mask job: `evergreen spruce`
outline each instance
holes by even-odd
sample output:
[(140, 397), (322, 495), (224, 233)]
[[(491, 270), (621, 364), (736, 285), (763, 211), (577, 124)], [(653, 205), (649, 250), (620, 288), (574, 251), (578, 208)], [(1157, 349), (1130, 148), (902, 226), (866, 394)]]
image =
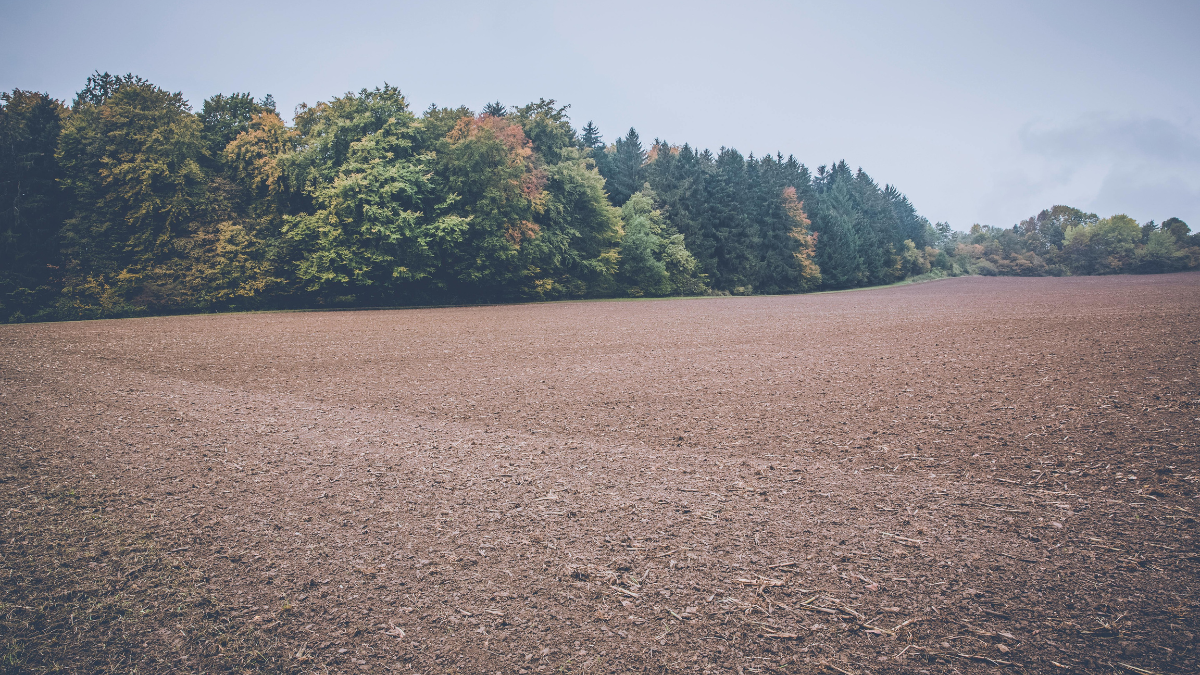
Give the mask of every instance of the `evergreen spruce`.
[(828, 173), (823, 165), (818, 171), (820, 197), (813, 221), (813, 228), (817, 235), (817, 261), (825, 286), (833, 289), (854, 287), (862, 284), (865, 279), (863, 261), (859, 249), (854, 210), (850, 191), (851, 177), (845, 164), (841, 163)]
[(635, 129), (631, 128), (625, 138), (617, 140), (614, 144), (615, 148), (608, 164), (602, 168), (608, 183), (608, 193), (614, 205), (621, 206), (636, 192), (641, 189), (644, 181), (643, 166), (647, 158), (647, 154)]
[(595, 151), (598, 150), (603, 150), (604, 146), (601, 135), (598, 128), (589, 120), (582, 130), (580, 138), (580, 144), (582, 148)]

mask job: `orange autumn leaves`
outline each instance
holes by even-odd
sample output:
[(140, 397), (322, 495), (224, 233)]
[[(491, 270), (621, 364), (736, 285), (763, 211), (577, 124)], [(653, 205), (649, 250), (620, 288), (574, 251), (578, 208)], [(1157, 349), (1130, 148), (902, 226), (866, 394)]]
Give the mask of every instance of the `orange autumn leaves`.
[(533, 218), (544, 210), (546, 175), (544, 170), (538, 165), (531, 141), (527, 138), (521, 126), (507, 118), (485, 114), (460, 119), (446, 138), (456, 160), (469, 159), (468, 170), (473, 176), (462, 176), (460, 186), (466, 188), (463, 192), (479, 196), (478, 215), (491, 216), (502, 221), (497, 224), (505, 239), (516, 249), (520, 249), (521, 243), (536, 238), (541, 230)]
[(793, 253), (799, 268), (799, 275), (802, 289), (807, 290), (817, 287), (821, 282), (821, 272), (815, 260), (816, 250), (817, 233), (810, 231), (811, 222), (806, 215), (803, 206), (803, 202), (798, 201), (796, 187), (788, 186), (782, 192), (783, 208), (795, 225), (788, 235), (799, 242), (799, 248)]

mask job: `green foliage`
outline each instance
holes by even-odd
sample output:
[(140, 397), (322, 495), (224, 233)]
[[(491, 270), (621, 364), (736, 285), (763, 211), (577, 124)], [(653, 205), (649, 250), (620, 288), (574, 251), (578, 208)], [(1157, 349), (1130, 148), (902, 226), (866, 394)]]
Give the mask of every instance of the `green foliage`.
[(606, 149), (607, 157), (597, 163), (607, 182), (609, 198), (617, 206), (621, 206), (637, 191), (642, 187), (644, 180), (643, 166), (647, 159), (647, 154), (635, 129), (631, 128), (626, 136), (616, 141), (611, 148)]
[(59, 232), (65, 213), (57, 182), (61, 175), (55, 152), (66, 111), (62, 103), (44, 94), (16, 89), (9, 93), (0, 94), (0, 204), (4, 205), (0, 213), (0, 320), (20, 321), (37, 314), (53, 298), (55, 277), (60, 265)]
[(448, 208), (460, 225), (454, 236), (461, 237), (442, 259), (438, 277), (441, 286), (458, 295), (492, 299), (515, 293), (517, 289), (531, 282), (538, 271), (530, 260), (534, 248), (524, 245), (537, 238), (541, 228), (536, 221), (544, 208), (547, 196), (544, 191), (546, 173), (535, 160), (532, 145), (517, 122), (509, 117), (482, 116), (461, 119), (439, 147), (435, 169), (449, 195), (440, 208)]
[(462, 220), (427, 219), (421, 209), (433, 191), (427, 176), (429, 157), (412, 154), (411, 130), (414, 122), (411, 117), (388, 119), (382, 126), (350, 144), (344, 161), (329, 179), (315, 171), (306, 188), (315, 206), (313, 213), (287, 217), (283, 235), (295, 243), (299, 256), (295, 274), (307, 289), (327, 297), (353, 295), (360, 287), (385, 286), (426, 278), (435, 268), (435, 252), (440, 239), (461, 240)]
[(255, 117), (265, 113), (277, 115), (273, 98), (269, 95), (258, 101), (248, 93), (235, 93), (229, 96), (218, 94), (204, 101), (199, 117), (203, 126), (202, 133), (207, 146), (209, 156), (219, 161), (226, 146), (240, 134), (248, 129), (251, 122)]
[(289, 129), (275, 113), (267, 111), (254, 116), (247, 125), (246, 129), (226, 145), (222, 152), (224, 162), (233, 179), (248, 190), (255, 201), (263, 201), (262, 207), (273, 213), (282, 212), (286, 207), (288, 195), (294, 188), (289, 188), (282, 160), (297, 149), (299, 133), (293, 129)]
[(390, 123), (410, 126), (414, 119), (403, 96), (396, 87), (385, 84), (382, 88), (364, 89), (357, 94), (351, 93), (313, 106), (301, 105), (294, 120), (294, 127), (301, 141), (301, 149), (284, 157), (284, 165), (293, 185), (302, 190), (308, 190), (317, 183), (332, 182), (341, 166), (347, 161), (352, 145)]
[(757, 165), (752, 159), (748, 163), (737, 150), (723, 149), (716, 157), (708, 183), (706, 211), (707, 228), (714, 234), (715, 269), (713, 275), (715, 285), (736, 294), (749, 294), (754, 292), (755, 271), (760, 233), (755, 221), (754, 214), (747, 206), (753, 198), (753, 188), (755, 184)]
[(1175, 236), (1169, 231), (1157, 230), (1149, 233), (1144, 246), (1138, 249), (1136, 253), (1136, 271), (1144, 273), (1152, 273), (1171, 272), (1186, 269), (1191, 265), (1191, 258), (1186, 251), (1181, 249)]
[(661, 213), (654, 208), (652, 193), (638, 192), (627, 199), (621, 210), (624, 223), (624, 234), (621, 242), (620, 257), (622, 275), (631, 287), (631, 293), (635, 295), (662, 295), (668, 291), (668, 275), (665, 264), (659, 259), (664, 245), (662, 238), (664, 220)]
[[(974, 225), (969, 233), (952, 236), (942, 244), (940, 253), (933, 258), (933, 266), (953, 274), (1051, 275), (1073, 274), (1078, 275), (1124, 273), (1160, 273), (1194, 268), (1200, 265), (1200, 250), (1187, 235), (1186, 223), (1166, 221), (1160, 229), (1152, 220), (1142, 225), (1122, 214), (1101, 220), (1097, 215), (1059, 204), (1008, 229)], [(1172, 227), (1185, 238), (1179, 239), (1172, 231)]]
[(88, 104), (98, 107), (104, 103), (120, 89), (127, 86), (146, 86), (150, 84), (142, 78), (128, 74), (124, 76), (114, 76), (106, 72), (101, 74), (97, 71), (87, 78), (84, 88), (78, 93), (72, 104), (72, 109), (78, 109), (81, 105)]
[(789, 186), (782, 191), (783, 210), (787, 215), (791, 225), (788, 235), (795, 243), (788, 271), (794, 270), (794, 274), (787, 275), (796, 283), (795, 290), (806, 291), (819, 286), (822, 281), (821, 272), (815, 261), (816, 253), (816, 236), (810, 232), (811, 221), (807, 217), (803, 209), (804, 204), (796, 199), (796, 188)]
[(212, 177), (207, 187), (205, 204), (185, 232), (174, 238), (172, 244), (175, 254), (152, 270), (155, 277), (168, 279), (177, 287), (179, 295), (166, 309), (236, 309), (261, 307), (268, 296), (288, 290), (290, 285), (284, 275), (286, 271), (278, 219), (273, 217), (257, 217), (246, 208), (253, 205), (239, 185), (220, 177)]
[(698, 273), (696, 260), (685, 247), (685, 236), (672, 230), (660, 210), (655, 207), (656, 194), (647, 187), (631, 196), (621, 210), (625, 228), (620, 250), (620, 270), (622, 279), (627, 284), (629, 294), (636, 296), (657, 296), (673, 294), (696, 295), (706, 291), (704, 280)]
[(422, 115), (417, 133), (418, 143), (418, 150), (422, 152), (435, 150), (442, 141), (455, 127), (461, 119), (474, 117), (474, 113), (463, 105), (457, 108), (441, 108), (431, 105)]
[(705, 294), (708, 290), (703, 275), (699, 274), (697, 261), (687, 249), (685, 242), (685, 235), (677, 233), (669, 236), (665, 241), (660, 257), (668, 275), (668, 282), (671, 294), (688, 296)]
[(939, 248), (949, 243), (953, 235), (953, 231), (951, 225), (946, 222), (938, 222), (934, 227), (934, 231), (932, 235), (932, 245)]
[(508, 112), (508, 108), (497, 100), (496, 102), (486, 103), (480, 114), (496, 117), (504, 117)]
[(1141, 225), (1122, 215), (1104, 219), (1067, 206), (1055, 206), (1008, 229), (977, 225), (965, 234), (921, 217), (904, 194), (841, 161), (812, 173), (793, 157), (743, 155), (729, 147), (713, 153), (656, 139), (647, 149), (634, 128), (609, 146), (591, 121), (577, 134), (564, 107), (544, 98), (524, 106), (487, 105), (479, 116), (468, 109), (431, 106), (417, 117), (398, 89), (387, 84), (300, 108), (290, 125), (280, 118), (271, 99), (240, 93), (212, 96), (195, 114), (183, 98), (135, 76), (91, 75), (69, 109), (43, 94), (14, 90), (0, 101), (0, 319), (9, 321), (329, 304), (381, 305), (637, 295), (788, 293), (960, 274), (1085, 274), (1176, 271), (1200, 265), (1200, 239), (1179, 219)]
[(818, 181), (821, 196), (813, 223), (814, 229), (818, 232), (817, 249), (817, 261), (826, 286), (832, 288), (845, 288), (861, 285), (867, 280), (867, 271), (860, 252), (856, 218), (850, 194), (850, 183), (852, 179), (848, 168), (843, 161), (827, 172), (823, 166), (818, 168)]
[[(816, 240), (811, 231), (811, 223), (806, 214), (796, 184), (806, 187), (809, 182), (807, 171), (791, 158), (787, 160), (767, 156), (760, 161), (750, 175), (757, 179), (750, 186), (750, 198), (745, 207), (757, 223), (757, 236), (753, 241), (753, 259), (749, 267), (753, 276), (753, 286), (758, 292), (769, 293), (799, 292), (816, 288), (821, 284), (821, 273), (815, 261)], [(814, 201), (814, 195), (808, 194), (808, 201)]]
[(582, 130), (580, 138), (580, 147), (587, 150), (602, 150), (604, 146), (602, 141), (602, 137), (597, 127), (590, 120)]
[(1042, 257), (1061, 249), (1067, 228), (1090, 225), (1098, 221), (1098, 216), (1068, 206), (1056, 205), (1050, 209), (1044, 210), (1036, 216), (1021, 222), (1016, 229), (1025, 241), (1025, 246), (1028, 251)]
[(899, 278), (905, 278), (915, 276), (919, 276), (928, 273), (932, 267), (932, 262), (926, 252), (918, 250), (915, 244), (912, 240), (905, 240), (903, 243), (904, 247), (901, 253), (901, 261), (902, 273)]
[(1173, 217), (1163, 222), (1160, 229), (1171, 234), (1174, 238), (1176, 242), (1181, 244), (1187, 241), (1190, 230), (1189, 226), (1179, 218)]
[(205, 151), (201, 124), (180, 94), (169, 92), (129, 75), (116, 82), (102, 82), (81, 93), (61, 133), (57, 155), (71, 213), (62, 226), (66, 276), (60, 310), (66, 316), (89, 316), (163, 310), (186, 303), (187, 289), (159, 267), (175, 254), (173, 239), (186, 232), (189, 223), (205, 201), (207, 178), (199, 162)]
[(1069, 225), (1064, 232), (1062, 252), (1063, 259), (1073, 274), (1108, 274), (1130, 271), (1134, 263), (1136, 245), (1141, 239), (1141, 230), (1137, 222), (1125, 215), (1120, 214), (1089, 224)]
[(645, 167), (647, 180), (652, 187), (666, 219), (674, 231), (684, 235), (688, 250), (696, 260), (698, 273), (704, 275), (711, 281), (717, 270), (717, 244), (708, 212), (709, 206), (708, 186), (712, 179), (711, 155), (697, 155), (688, 144), (679, 148), (660, 141), (649, 151), (653, 158)]
[(578, 144), (575, 132), (571, 126), (566, 113), (569, 106), (555, 107), (555, 100), (540, 99), (537, 103), (532, 103), (514, 110), (513, 116), (521, 126), (526, 136), (531, 141), (533, 149), (544, 164), (556, 164), (563, 160), (563, 151), (576, 148)]
[[(218, 180), (209, 188), (229, 187), (218, 192), (227, 198), (216, 203), (226, 207), (222, 215), (213, 214), (220, 236), (215, 240), (221, 244), (213, 249), (209, 269), (214, 270), (214, 301), (220, 303), (236, 297), (245, 302), (253, 297), (253, 306), (259, 306), (271, 296), (293, 293), (298, 285), (290, 264), (294, 255), (292, 241), (283, 234), (285, 216), (289, 211), (293, 191), (290, 187), (281, 160), (298, 147), (298, 132), (286, 126), (274, 112), (266, 111), (253, 116), (245, 130), (226, 146), (222, 154), (229, 180)], [(252, 265), (247, 255), (251, 250), (254, 254)]]
[(562, 162), (546, 168), (546, 202), (540, 218), (541, 232), (532, 245), (536, 247), (533, 256), (538, 269), (533, 290), (537, 297), (575, 297), (614, 293), (622, 230), (621, 211), (609, 204), (604, 192), (604, 181), (591, 160), (587, 159), (577, 150), (563, 150)]

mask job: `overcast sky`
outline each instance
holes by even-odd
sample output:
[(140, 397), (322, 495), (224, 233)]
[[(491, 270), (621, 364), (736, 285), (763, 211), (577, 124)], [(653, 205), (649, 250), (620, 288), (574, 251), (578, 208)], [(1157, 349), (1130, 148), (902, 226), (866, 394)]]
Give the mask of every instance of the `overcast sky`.
[(803, 2), (368, 2), (266, 2), (215, 0), (188, 3), (0, 0), (0, 89), (35, 89), (69, 100), (93, 70), (138, 74), (171, 91), (182, 91), (196, 109), (208, 95), (241, 91), (274, 95), (285, 118), (299, 105), (386, 82), (399, 86), (417, 112), (433, 103), (478, 109), (490, 100), (519, 105), (545, 96), (566, 104), (577, 128), (592, 119), (610, 142), (633, 125), (643, 138), (750, 152), (792, 154), (812, 168), (842, 159), (908, 194), (923, 215), (964, 230), (976, 222), (1006, 227), (1060, 202), (1107, 216), (1122, 211), (1141, 221), (1179, 216), (1200, 230), (1200, 2)]

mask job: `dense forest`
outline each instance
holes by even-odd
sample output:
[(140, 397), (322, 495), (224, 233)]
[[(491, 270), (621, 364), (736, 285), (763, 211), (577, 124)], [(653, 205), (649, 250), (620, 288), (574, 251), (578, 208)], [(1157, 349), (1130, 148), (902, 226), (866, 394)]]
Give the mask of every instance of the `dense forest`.
[(365, 90), (298, 109), (290, 125), (280, 117), (270, 96), (215, 95), (195, 112), (184, 98), (137, 77), (96, 73), (69, 106), (44, 94), (17, 89), (0, 97), (0, 321), (76, 319), (184, 312), (301, 307), (383, 306), (611, 297), (800, 292), (884, 284), (914, 277), (971, 274), (1059, 275), (1173, 271), (1200, 265), (1200, 241), (1180, 219), (1140, 224), (1122, 214), (1105, 219), (1059, 205), (1008, 229), (976, 225), (966, 234), (922, 218), (902, 193), (841, 162), (811, 170), (790, 156), (747, 156), (726, 147), (716, 153), (658, 140), (644, 144), (634, 129), (608, 144), (591, 122), (577, 131), (564, 108), (547, 99), (515, 108), (492, 102), (479, 111), (433, 106), (417, 115), (394, 86)]

